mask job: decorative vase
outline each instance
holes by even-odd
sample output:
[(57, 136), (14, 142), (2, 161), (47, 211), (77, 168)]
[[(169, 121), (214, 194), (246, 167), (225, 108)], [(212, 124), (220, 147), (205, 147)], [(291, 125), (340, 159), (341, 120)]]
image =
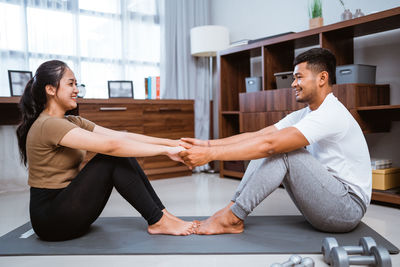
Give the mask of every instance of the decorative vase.
[(361, 10), (362, 9), (356, 9), (356, 11), (353, 16), (353, 18), (357, 18), (365, 15), (364, 14)]
[(342, 21), (352, 19), (353, 17), (353, 15), (349, 9), (345, 9), (341, 16), (341, 19)]
[(313, 18), (309, 20), (309, 28), (311, 29), (323, 26), (323, 18), (321, 17), (316, 17), (318, 18)]

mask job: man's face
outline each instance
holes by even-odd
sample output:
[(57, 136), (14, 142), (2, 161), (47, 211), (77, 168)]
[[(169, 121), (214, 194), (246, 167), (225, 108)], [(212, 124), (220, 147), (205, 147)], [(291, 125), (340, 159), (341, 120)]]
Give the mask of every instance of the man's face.
[(295, 66), (293, 74), (294, 80), (291, 86), (295, 89), (296, 101), (303, 103), (309, 103), (317, 93), (318, 88), (317, 81), (318, 75), (314, 74), (311, 70), (307, 68), (307, 62), (303, 62)]

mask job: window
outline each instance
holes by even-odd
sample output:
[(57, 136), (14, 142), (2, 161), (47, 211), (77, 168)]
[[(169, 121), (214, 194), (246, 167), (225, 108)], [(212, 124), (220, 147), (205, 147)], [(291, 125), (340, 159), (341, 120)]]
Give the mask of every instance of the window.
[(7, 69), (30, 70), (34, 73), (39, 65), (47, 60), (58, 59), (67, 63), (75, 73), (78, 80), (86, 85), (86, 98), (108, 98), (107, 80), (133, 80), (135, 98), (145, 98), (144, 77), (160, 75), (160, 49), (159, 0), (40, 0), (0, 0), (0, 96), (9, 96), (9, 89), (7, 73)]

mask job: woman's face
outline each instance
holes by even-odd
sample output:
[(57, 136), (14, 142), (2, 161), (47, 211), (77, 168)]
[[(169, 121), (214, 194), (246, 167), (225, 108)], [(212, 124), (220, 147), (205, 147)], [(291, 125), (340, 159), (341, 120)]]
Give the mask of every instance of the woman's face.
[(73, 72), (68, 68), (67, 68), (61, 80), (60, 81), (59, 87), (55, 96), (55, 100), (65, 111), (73, 109), (77, 107), (77, 95), (79, 91), (77, 88), (76, 84), (76, 80)]

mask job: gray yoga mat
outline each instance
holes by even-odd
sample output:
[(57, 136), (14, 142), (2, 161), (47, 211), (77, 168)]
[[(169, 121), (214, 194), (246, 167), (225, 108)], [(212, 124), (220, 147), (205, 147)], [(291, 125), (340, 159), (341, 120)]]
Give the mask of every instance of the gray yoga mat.
[[(337, 237), (339, 244), (358, 244), (359, 237), (368, 236), (373, 237), (379, 245), (386, 247), (392, 253), (399, 253), (398, 248), (362, 222), (354, 231), (344, 234), (335, 234), (319, 232), (314, 229), (306, 222), (302, 216), (251, 216), (246, 219), (245, 231), (241, 234), (230, 234), (207, 236), (192, 235), (188, 236), (150, 235), (146, 232), (147, 226), (145, 220), (139, 217), (101, 217), (93, 225), (87, 234), (79, 238), (67, 241), (57, 242), (48, 242), (42, 241), (32, 232), (30, 223), (25, 224), (0, 238), (0, 256), (21, 255), (126, 255), (173, 254), (305, 254), (319, 254), (323, 238), (327, 236)], [(186, 220), (201, 220), (205, 217), (182, 217)]]

